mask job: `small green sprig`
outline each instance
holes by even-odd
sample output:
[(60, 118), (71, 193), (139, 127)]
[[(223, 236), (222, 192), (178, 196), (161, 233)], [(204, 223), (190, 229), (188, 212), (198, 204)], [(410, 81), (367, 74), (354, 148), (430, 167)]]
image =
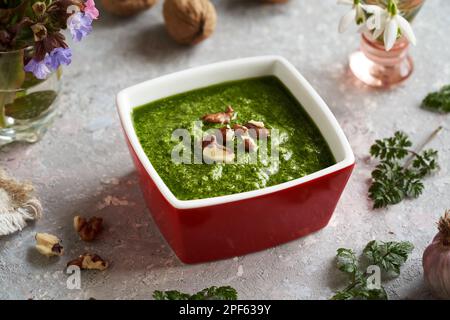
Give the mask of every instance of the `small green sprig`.
[(450, 84), (442, 87), (439, 91), (430, 93), (426, 96), (422, 103), (423, 108), (429, 109), (429, 110), (442, 113), (450, 113)]
[(385, 242), (374, 240), (367, 244), (363, 252), (366, 257), (374, 264), (378, 266), (387, 272), (392, 273), (397, 277), (400, 273), (400, 267), (407, 261), (409, 254), (413, 251), (414, 247), (412, 243), (408, 242)]
[(154, 300), (237, 300), (237, 291), (233, 288), (229, 286), (225, 286), (221, 287), (211, 286), (213, 287), (206, 288), (192, 295), (174, 290), (168, 291), (154, 291), (153, 296)]
[[(368, 282), (370, 274), (366, 273), (361, 267), (359, 262), (353, 250), (344, 248), (338, 248), (336, 258), (337, 268), (349, 276), (349, 282), (345, 289), (337, 292), (331, 299), (334, 300), (350, 300), (354, 299), (365, 300), (387, 300), (388, 296), (383, 286), (379, 288), (372, 288)], [(389, 274), (390, 273), (397, 277), (400, 273), (400, 268), (407, 260), (414, 247), (410, 242), (385, 242), (374, 240), (368, 243), (363, 251), (369, 265), (376, 265), (382, 270)]]
[[(410, 149), (412, 143), (407, 135), (400, 131), (396, 131), (394, 136), (380, 140), (376, 140), (370, 149), (370, 154), (381, 161), (379, 163), (371, 174), (372, 178), (372, 183), (369, 189), (369, 196), (374, 202), (373, 208), (380, 208), (399, 203), (406, 198), (416, 198), (420, 196), (424, 189), (423, 178), (437, 170), (439, 167), (437, 162), (438, 152), (432, 149), (417, 152)], [(423, 148), (427, 143), (439, 133), (442, 127), (438, 127), (422, 146), (419, 150)], [(409, 155), (410, 157), (404, 160)]]

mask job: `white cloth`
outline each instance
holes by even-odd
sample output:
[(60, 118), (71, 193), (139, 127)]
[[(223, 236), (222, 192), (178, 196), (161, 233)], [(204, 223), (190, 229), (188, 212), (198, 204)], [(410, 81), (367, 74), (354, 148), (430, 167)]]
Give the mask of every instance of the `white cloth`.
[(40, 219), (42, 215), (42, 207), (40, 202), (37, 198), (33, 197), (33, 188), (30, 184), (18, 182), (6, 176), (4, 172), (0, 168), (0, 237), (6, 235), (22, 230), (26, 226), (27, 221)]

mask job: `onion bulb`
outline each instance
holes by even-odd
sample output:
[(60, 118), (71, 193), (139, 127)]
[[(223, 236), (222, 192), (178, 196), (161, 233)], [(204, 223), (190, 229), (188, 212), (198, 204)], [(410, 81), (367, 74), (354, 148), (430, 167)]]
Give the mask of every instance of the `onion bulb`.
[(425, 249), (423, 256), (423, 265), (425, 282), (431, 290), (434, 296), (444, 299), (450, 299), (450, 210), (445, 212), (444, 216), (440, 218), (438, 225), (439, 233), (434, 238), (431, 244)]

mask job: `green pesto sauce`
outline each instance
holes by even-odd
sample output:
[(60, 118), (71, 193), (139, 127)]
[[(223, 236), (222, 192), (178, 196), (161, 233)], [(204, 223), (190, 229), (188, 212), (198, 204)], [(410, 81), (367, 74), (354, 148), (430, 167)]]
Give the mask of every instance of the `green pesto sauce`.
[[(297, 101), (288, 90), (276, 77), (271, 76), (224, 83), (168, 97), (134, 109), (132, 117), (137, 135), (144, 150), (150, 161), (162, 179), (176, 197), (181, 200), (201, 199), (249, 191), (275, 185), (299, 178), (335, 164), (335, 160), (326, 142), (318, 129)], [(238, 164), (177, 164), (171, 161), (171, 152), (179, 142), (170, 138), (175, 129), (182, 128), (191, 130), (195, 121), (205, 114), (223, 112), (228, 105), (232, 106), (237, 116), (230, 125), (235, 123), (244, 124), (251, 120), (262, 121), (268, 129), (279, 129), (280, 142), (278, 146), (279, 160), (275, 161)], [(222, 125), (204, 125), (203, 130), (213, 127), (218, 128)]]

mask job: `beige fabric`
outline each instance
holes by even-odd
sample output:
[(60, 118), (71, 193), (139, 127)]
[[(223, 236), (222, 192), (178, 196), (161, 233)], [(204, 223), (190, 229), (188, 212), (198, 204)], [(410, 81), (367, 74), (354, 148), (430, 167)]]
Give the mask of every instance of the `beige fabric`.
[(40, 201), (33, 196), (33, 188), (31, 184), (18, 182), (8, 177), (3, 170), (0, 169), (0, 237), (6, 235), (22, 230), (26, 226), (27, 221), (40, 219), (42, 215), (42, 207)]

